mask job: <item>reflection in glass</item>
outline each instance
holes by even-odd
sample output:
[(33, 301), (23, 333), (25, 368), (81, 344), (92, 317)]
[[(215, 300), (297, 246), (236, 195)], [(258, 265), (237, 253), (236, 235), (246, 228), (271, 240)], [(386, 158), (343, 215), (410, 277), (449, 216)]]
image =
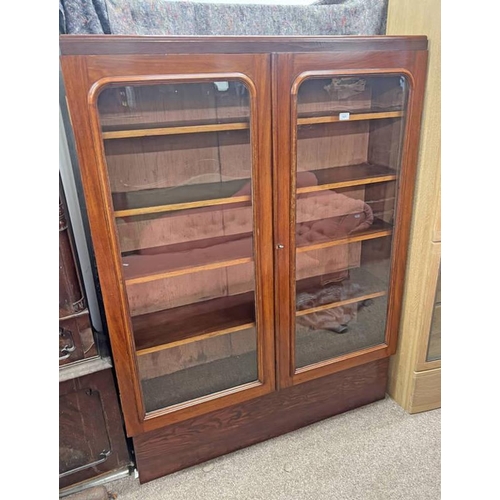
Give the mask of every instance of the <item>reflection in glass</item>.
[(433, 361), (441, 359), (441, 268), (439, 271), (434, 304), (433, 313), (431, 324), (428, 346), (428, 349), (426, 361)]
[(257, 380), (258, 376), (257, 369), (256, 334), (254, 327), (238, 332), (174, 346), (160, 351), (138, 356), (138, 363), (145, 403), (146, 411), (152, 411), (212, 394)]
[(244, 84), (237, 81), (179, 83), (107, 87), (100, 94), (98, 104), (107, 168), (126, 289), (146, 411), (155, 410), (235, 387), (258, 379), (253, 237), (252, 178), (252, 153), (250, 127), (250, 95)]
[(296, 323), (295, 369), (384, 343), (393, 231), (396, 213), (401, 151), (407, 94), (406, 80), (399, 75), (379, 76), (308, 78), (300, 85), (297, 97), (297, 169), (295, 182), (296, 230)]

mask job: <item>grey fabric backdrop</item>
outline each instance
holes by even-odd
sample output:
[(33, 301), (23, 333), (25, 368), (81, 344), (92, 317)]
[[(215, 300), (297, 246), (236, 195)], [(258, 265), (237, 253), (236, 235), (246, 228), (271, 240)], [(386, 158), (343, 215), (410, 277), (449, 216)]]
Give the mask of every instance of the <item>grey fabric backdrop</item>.
[(188, 1), (152, 0), (60, 0), (59, 7), (60, 15), (60, 32), (71, 34), (125, 34), (148, 35), (371, 35), (384, 34), (388, 0), (321, 0), (310, 6), (200, 3)]

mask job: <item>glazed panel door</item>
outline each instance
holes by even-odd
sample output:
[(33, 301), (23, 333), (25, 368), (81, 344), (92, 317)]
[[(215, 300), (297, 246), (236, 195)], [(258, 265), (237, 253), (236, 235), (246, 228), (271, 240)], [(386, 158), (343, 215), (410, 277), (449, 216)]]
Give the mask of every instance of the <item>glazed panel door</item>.
[[(403, 52), (344, 55), (340, 53), (279, 55), (275, 60), (278, 78), (276, 96), (280, 117), (289, 116), (291, 121), (279, 125), (276, 175), (280, 180), (276, 205), (277, 263), (280, 282), (277, 301), (279, 333), (282, 348), (280, 352), (280, 382), (284, 387), (393, 354), (396, 346), (409, 222), (409, 211), (414, 171), (414, 155), (408, 148), (415, 119), (415, 78), (421, 77), (414, 55)], [(282, 216), (285, 212), (291, 214), (286, 224)]]
[(75, 57), (67, 71), (81, 71), (86, 91), (68, 88), (71, 109), (82, 94), (88, 98), (86, 125), (76, 126), (80, 149), (88, 148), (88, 131), (96, 157), (86, 157), (82, 170), (117, 373), (129, 436), (274, 391), (274, 363), (272, 241), (270, 55), (207, 56), (89, 57), (87, 67)]

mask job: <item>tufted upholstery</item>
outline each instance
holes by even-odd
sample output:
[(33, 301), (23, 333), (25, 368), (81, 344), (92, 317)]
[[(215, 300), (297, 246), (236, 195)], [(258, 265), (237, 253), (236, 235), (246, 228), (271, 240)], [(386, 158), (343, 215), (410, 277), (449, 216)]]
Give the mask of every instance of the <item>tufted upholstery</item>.
[[(253, 256), (252, 240), (252, 210), (249, 203), (195, 209), (166, 215), (152, 220), (153, 228), (145, 225), (137, 235), (135, 245), (140, 251), (123, 258), (125, 279), (156, 273)], [(254, 289), (254, 270), (252, 262), (215, 270), (198, 272), (157, 281), (154, 287), (151, 282), (146, 285), (134, 285), (129, 287), (128, 292), (133, 313), (141, 314), (155, 310), (187, 304), (195, 300), (205, 300), (219, 296), (246, 292)], [(354, 232), (366, 229), (373, 223), (373, 214), (370, 207), (364, 202), (333, 191), (327, 190), (299, 195), (297, 201), (296, 245), (300, 247), (343, 237)], [(360, 253), (356, 245), (339, 245), (333, 247), (297, 253), (297, 279), (334, 273), (355, 266)], [(148, 248), (152, 230), (158, 231), (158, 222), (164, 223), (163, 233), (171, 244)], [(311, 172), (298, 173), (297, 187), (316, 185), (318, 180)], [(251, 193), (249, 183), (232, 196), (240, 196)]]

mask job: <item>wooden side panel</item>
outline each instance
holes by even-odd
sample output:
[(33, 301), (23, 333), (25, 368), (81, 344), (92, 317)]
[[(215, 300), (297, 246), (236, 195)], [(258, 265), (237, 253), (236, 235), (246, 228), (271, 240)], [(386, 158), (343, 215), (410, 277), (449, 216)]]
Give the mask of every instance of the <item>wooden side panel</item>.
[(213, 458), (280, 435), (329, 417), (384, 398), (387, 379), (388, 359), (383, 359), (316, 380), (269, 394), (263, 397), (220, 410), (151, 432), (134, 437), (134, 443), (140, 482), (144, 483), (167, 474), (189, 467)]
[(411, 239), (409, 246), (407, 276), (404, 293), (405, 298), (401, 321), (399, 345), (398, 350), (390, 365), (390, 379), (388, 391), (395, 401), (408, 411), (412, 407), (411, 395), (414, 391), (414, 373), (424, 370), (434, 370), (440, 366), (440, 361), (425, 362), (435, 286), (439, 267), (441, 232), (440, 225), (441, 143), (441, 6), (438, 0), (424, 0), (417, 2), (410, 0), (391, 0), (388, 5), (387, 34), (425, 34), (429, 39), (429, 56), (424, 107), (422, 119), (422, 134), (420, 146), (415, 191)]
[(409, 413), (415, 413), (435, 409), (441, 407), (441, 368), (430, 370), (419, 372), (414, 372), (413, 377), (413, 392), (410, 401)]
[[(63, 488), (131, 464), (122, 416), (111, 370), (105, 370), (61, 383), (59, 387), (60, 401), (59, 405), (60, 433), (59, 439), (60, 453), (60, 472), (65, 473), (82, 466), (82, 470), (66, 475), (59, 480), (59, 487)], [(100, 460), (98, 464), (86, 467)]]
[[(181, 185), (189, 181), (196, 176), (210, 177), (211, 182), (220, 181), (219, 154), (216, 134), (208, 134), (190, 134), (188, 142), (185, 135), (142, 137), (144, 138), (109, 140), (105, 142), (106, 158), (109, 173), (111, 192), (125, 192), (137, 190)], [(183, 170), (175, 167), (179, 165), (189, 165), (189, 169)], [(165, 170), (165, 165), (172, 166)]]

